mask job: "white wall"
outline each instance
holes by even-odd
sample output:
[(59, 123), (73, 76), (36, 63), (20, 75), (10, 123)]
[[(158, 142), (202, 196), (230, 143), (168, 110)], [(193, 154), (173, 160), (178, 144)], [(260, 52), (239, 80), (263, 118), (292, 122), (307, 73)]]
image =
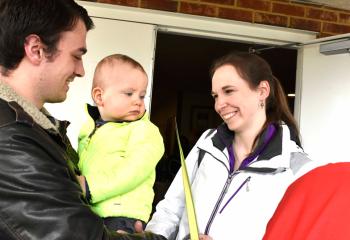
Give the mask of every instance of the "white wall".
[(350, 149), (349, 139), (350, 135), (350, 54), (328, 55), (319, 54), (319, 44), (313, 44), (304, 47), (299, 53), (300, 57), (299, 62), (300, 78), (300, 92), (301, 96), (300, 101), (300, 114), (299, 119), (300, 127), (304, 148), (311, 158), (322, 163), (344, 161), (350, 161), (348, 149)]

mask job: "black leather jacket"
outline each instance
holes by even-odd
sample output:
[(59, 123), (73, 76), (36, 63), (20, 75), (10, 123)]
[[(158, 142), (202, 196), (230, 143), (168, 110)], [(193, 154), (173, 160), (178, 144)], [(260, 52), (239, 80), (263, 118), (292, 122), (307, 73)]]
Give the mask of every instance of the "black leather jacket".
[(40, 240), (69, 239), (91, 239), (95, 240), (104, 239), (166, 239), (161, 236), (151, 234), (133, 235), (123, 235), (107, 231), (101, 219), (91, 211), (83, 195), (75, 176), (74, 164), (70, 160), (76, 160), (77, 155), (70, 145), (65, 132), (67, 122), (61, 122), (56, 129), (45, 129), (15, 101), (6, 101), (2, 99), (0, 94), (0, 239), (36, 239)]

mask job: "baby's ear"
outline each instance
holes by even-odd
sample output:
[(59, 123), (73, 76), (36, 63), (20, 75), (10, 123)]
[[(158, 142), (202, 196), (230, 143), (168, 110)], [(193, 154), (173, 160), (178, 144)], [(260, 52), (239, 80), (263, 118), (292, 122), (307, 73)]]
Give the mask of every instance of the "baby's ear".
[(103, 106), (102, 93), (103, 95), (103, 89), (100, 88), (100, 87), (96, 87), (92, 89), (92, 97), (97, 106)]

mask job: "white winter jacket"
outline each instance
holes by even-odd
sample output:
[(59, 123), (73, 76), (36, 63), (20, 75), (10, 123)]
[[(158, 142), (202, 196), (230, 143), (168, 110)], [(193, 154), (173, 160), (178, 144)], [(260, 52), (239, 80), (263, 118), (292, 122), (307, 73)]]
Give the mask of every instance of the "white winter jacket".
[[(262, 239), (267, 224), (284, 193), (287, 187), (297, 178), (312, 168), (313, 163), (293, 139), (296, 139), (286, 125), (278, 126), (275, 134), (262, 153), (257, 157), (245, 168), (230, 173), (228, 151), (222, 141), (223, 137), (232, 142), (233, 134), (223, 123), (218, 129), (205, 131), (187, 157), (186, 162), (188, 173), (192, 183), (192, 191), (197, 218), (199, 232), (209, 235), (215, 240), (255, 240)], [(189, 239), (188, 221), (186, 212), (181, 171), (179, 171), (173, 181), (163, 200), (156, 206), (156, 211), (147, 226), (146, 230), (162, 235), (167, 238), (180, 240)]]

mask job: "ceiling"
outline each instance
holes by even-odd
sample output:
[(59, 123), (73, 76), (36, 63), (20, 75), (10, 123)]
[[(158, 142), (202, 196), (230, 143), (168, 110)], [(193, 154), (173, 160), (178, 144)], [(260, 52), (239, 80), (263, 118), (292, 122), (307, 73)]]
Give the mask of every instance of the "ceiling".
[(350, 0), (298, 0), (300, 1), (314, 3), (318, 4), (332, 7), (342, 9), (350, 10)]

